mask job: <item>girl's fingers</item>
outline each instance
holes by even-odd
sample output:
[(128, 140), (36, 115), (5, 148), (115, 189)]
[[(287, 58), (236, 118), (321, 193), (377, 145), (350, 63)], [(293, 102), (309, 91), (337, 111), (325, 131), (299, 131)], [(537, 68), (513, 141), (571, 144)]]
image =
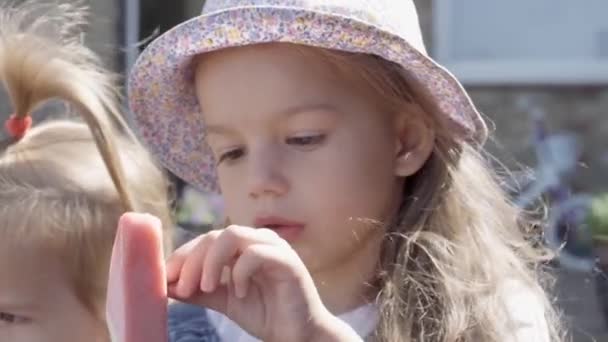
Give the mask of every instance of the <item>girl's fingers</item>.
[(168, 259), (166, 263), (166, 273), (168, 285), (176, 282), (179, 280), (179, 276), (184, 263), (188, 256), (204, 236), (202, 235), (188, 242), (176, 249)]
[(176, 290), (181, 297), (190, 297), (198, 291), (199, 286), (203, 272), (203, 265), (209, 248), (214, 242), (219, 234), (219, 232), (215, 231), (204, 235), (200, 239), (195, 245), (184, 252), (187, 253), (187, 257), (186, 257), (180, 272)]
[(203, 272), (203, 277), (200, 282), (202, 292), (213, 292), (220, 282), (222, 273), (225, 266), (231, 266), (243, 251), (251, 245), (258, 244), (276, 246), (288, 245), (277, 234), (269, 230), (237, 226), (230, 226), (223, 231), (210, 247), (204, 261)]
[(301, 280), (307, 271), (295, 253), (290, 253), (284, 249), (273, 245), (255, 244), (249, 246), (241, 253), (234, 266), (232, 272), (232, 278), (235, 295), (239, 298), (244, 298), (247, 294), (252, 278), (259, 272), (264, 271), (265, 275), (275, 279), (280, 278), (284, 279), (288, 278)]
[(263, 266), (264, 262), (268, 262), (268, 259), (274, 257), (273, 250), (276, 250), (276, 247), (264, 245), (252, 245), (246, 249), (237, 260), (232, 271), (232, 275), (234, 290), (236, 297), (241, 299), (246, 297), (249, 287), (251, 277)]
[(168, 288), (168, 295), (169, 297), (178, 301), (195, 305), (210, 309), (216, 311), (221, 312), (226, 314), (226, 309), (227, 299), (229, 295), (229, 286), (223, 286), (217, 287), (215, 291), (211, 293), (202, 293), (198, 292), (197, 294), (186, 297), (181, 296), (178, 292), (175, 285), (170, 285)]
[(167, 283), (170, 284), (177, 282), (179, 278), (179, 274), (181, 270), (184, 260), (185, 262), (185, 257), (176, 258), (178, 257), (171, 259), (171, 263), (167, 262), (166, 267), (166, 273)]

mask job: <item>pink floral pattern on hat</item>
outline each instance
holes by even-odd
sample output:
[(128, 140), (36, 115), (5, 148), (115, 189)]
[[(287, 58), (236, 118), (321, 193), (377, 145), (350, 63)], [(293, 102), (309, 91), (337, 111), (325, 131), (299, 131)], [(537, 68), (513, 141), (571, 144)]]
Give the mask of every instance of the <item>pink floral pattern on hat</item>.
[(436, 111), (443, 115), (461, 139), (479, 142), (485, 140), (486, 128), (478, 112), (458, 81), (449, 73), (426, 55), (413, 2), (409, 0), (234, 0), (208, 0), (202, 15), (179, 25), (152, 42), (139, 58), (129, 78), (129, 101), (140, 136), (166, 167), (174, 173), (205, 192), (218, 192), (213, 155), (205, 142), (205, 128), (193, 85), (192, 56), (224, 48), (270, 42), (287, 42), (343, 51), (373, 54), (402, 65), (410, 79), (431, 103)]

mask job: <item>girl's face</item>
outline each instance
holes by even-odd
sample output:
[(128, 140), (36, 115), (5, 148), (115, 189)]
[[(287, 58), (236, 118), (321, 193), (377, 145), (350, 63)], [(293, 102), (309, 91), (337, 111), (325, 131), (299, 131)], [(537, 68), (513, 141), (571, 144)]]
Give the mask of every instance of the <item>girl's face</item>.
[(77, 298), (59, 260), (34, 249), (19, 248), (2, 244), (0, 251), (0, 341), (27, 342), (103, 341), (106, 334), (102, 323), (91, 314)]
[(225, 200), (226, 213), (232, 224), (271, 228), (290, 242), (313, 274), (328, 271), (371, 272), (376, 263), (383, 230), (376, 222), (384, 222), (395, 211), (403, 185), (403, 178), (420, 166), (414, 165), (418, 157), (404, 152), (404, 148), (413, 146), (406, 133), (413, 126), (405, 125), (404, 116), (380, 110), (376, 99), (363, 87), (345, 79), (324, 59), (286, 44), (271, 44), (225, 50), (204, 56), (200, 61), (196, 73), (197, 94), (208, 130), (207, 140), (215, 155), (220, 186)]

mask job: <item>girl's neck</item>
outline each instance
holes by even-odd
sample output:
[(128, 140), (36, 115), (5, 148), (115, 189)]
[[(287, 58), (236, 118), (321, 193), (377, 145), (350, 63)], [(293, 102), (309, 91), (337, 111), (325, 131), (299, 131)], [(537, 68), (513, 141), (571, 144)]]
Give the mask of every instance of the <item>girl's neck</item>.
[(372, 302), (378, 290), (373, 283), (376, 276), (382, 237), (370, 238), (369, 243), (338, 265), (326, 268), (313, 273), (312, 275), (321, 298), (325, 306), (335, 315), (340, 315), (353, 310), (362, 305)]
[[(365, 245), (347, 258), (333, 265), (329, 265), (323, 269), (316, 272), (311, 273), (322, 300), (326, 307), (335, 315), (339, 315), (355, 309), (361, 305), (374, 302), (379, 290), (376, 283), (378, 268), (383, 241), (385, 237), (385, 230), (383, 229), (371, 235)], [(402, 200), (402, 195), (400, 191), (395, 191), (393, 201), (394, 205), (386, 217), (396, 217)], [(402, 189), (405, 181), (400, 179), (394, 189)]]

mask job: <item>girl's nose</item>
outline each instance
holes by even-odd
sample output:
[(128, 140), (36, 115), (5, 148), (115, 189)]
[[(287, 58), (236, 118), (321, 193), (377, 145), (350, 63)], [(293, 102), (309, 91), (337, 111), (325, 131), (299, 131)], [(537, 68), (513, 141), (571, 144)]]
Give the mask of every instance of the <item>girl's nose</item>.
[(269, 149), (264, 151), (252, 152), (249, 157), (250, 163), (248, 179), (249, 195), (253, 198), (258, 198), (264, 196), (280, 196), (286, 193), (289, 188), (288, 182), (283, 170), (282, 159), (279, 152)]

